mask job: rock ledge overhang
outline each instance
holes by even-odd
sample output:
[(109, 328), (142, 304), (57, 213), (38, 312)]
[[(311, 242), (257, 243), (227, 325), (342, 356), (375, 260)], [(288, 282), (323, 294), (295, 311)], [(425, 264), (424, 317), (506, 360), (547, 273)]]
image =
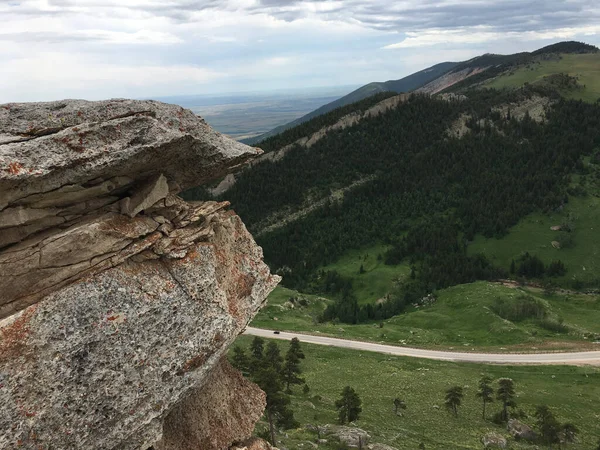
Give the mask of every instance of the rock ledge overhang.
[[(248, 437), (264, 406), (264, 395), (252, 385), (241, 380), (221, 360), (228, 347), (250, 321), (279, 280), (262, 261), (262, 251), (226, 202), (184, 202), (176, 193), (225, 175), (261, 153), (213, 131), (203, 120), (184, 108), (152, 101), (116, 100), (93, 102), (68, 100), (60, 102), (0, 105), (0, 430), (0, 448), (144, 448), (159, 444), (166, 448), (221, 448)], [(184, 414), (189, 424), (210, 429), (209, 424), (223, 423), (233, 432), (212, 430), (223, 439), (200, 444), (201, 433), (191, 433), (185, 444), (165, 428), (171, 414)], [(225, 411), (210, 403), (209, 397), (236, 404), (245, 396), (248, 410), (238, 425), (219, 419)], [(205, 396), (208, 402), (201, 414), (193, 411)], [(210, 388), (218, 371), (221, 382)], [(233, 386), (235, 393), (221, 392)]]

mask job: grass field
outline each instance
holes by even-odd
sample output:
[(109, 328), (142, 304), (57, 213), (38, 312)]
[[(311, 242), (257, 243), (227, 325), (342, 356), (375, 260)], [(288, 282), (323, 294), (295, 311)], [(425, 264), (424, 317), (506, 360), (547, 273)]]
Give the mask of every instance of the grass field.
[(512, 75), (504, 75), (494, 78), (490, 82), (485, 84), (485, 87), (498, 88), (496, 89), (521, 87), (526, 83), (533, 83), (542, 81), (544, 77), (553, 74), (564, 73), (578, 78), (578, 83), (586, 87), (582, 89), (570, 91), (565, 93), (566, 97), (593, 102), (600, 98), (600, 53), (595, 54), (563, 54), (561, 60), (556, 60), (542, 61), (538, 64), (531, 64), (530, 67), (522, 67), (512, 72)]
[[(515, 380), (518, 406), (529, 416), (522, 421), (533, 425), (533, 412), (536, 405), (545, 404), (550, 406), (561, 422), (573, 422), (580, 430), (577, 442), (565, 448), (592, 450), (600, 437), (598, 400), (600, 396), (600, 368), (555, 366), (549, 367), (509, 366), (490, 366), (431, 361), (383, 355), (366, 352), (303, 344), (306, 357), (302, 364), (306, 381), (311, 392), (306, 396), (301, 393), (301, 387), (295, 387), (292, 402), (293, 410), (302, 427), (279, 435), (279, 446), (291, 449), (311, 449), (316, 435), (302, 428), (309, 423), (321, 425), (335, 423), (337, 417), (334, 404), (344, 386), (351, 385), (361, 397), (363, 413), (355, 425), (370, 432), (372, 442), (387, 444), (399, 449), (417, 449), (422, 442), (426, 449), (482, 449), (481, 438), (486, 432), (493, 431), (509, 437), (503, 428), (481, 418), (481, 403), (475, 397), (477, 381), (484, 373), (494, 378), (509, 377)], [(464, 386), (465, 396), (457, 418), (449, 414), (443, 406), (444, 390), (453, 385)], [(400, 418), (394, 414), (392, 402), (395, 397), (403, 399), (408, 407)], [(537, 447), (510, 440), (509, 449), (532, 449)], [(236, 343), (247, 348), (252, 338), (243, 335)], [(491, 415), (499, 409), (498, 403), (487, 407)], [(283, 353), (289, 344), (278, 341)]]
[[(405, 313), (384, 321), (382, 327), (377, 323), (353, 325), (326, 323), (318, 323), (317, 319), (329, 300), (314, 296), (308, 296), (283, 288), (277, 288), (269, 298), (268, 304), (254, 319), (252, 326), (263, 328), (314, 333), (344, 338), (426, 348), (449, 349), (460, 351), (482, 350), (493, 351), (513, 350), (534, 351), (548, 348), (555, 350), (597, 346), (593, 343), (600, 335), (600, 297), (586, 295), (545, 295), (537, 290), (523, 290), (506, 287), (496, 283), (478, 282), (452, 287), (438, 292), (438, 299), (433, 305), (421, 308), (411, 308)], [(551, 323), (561, 322), (567, 329), (563, 332), (556, 332), (548, 329), (537, 320), (511, 322), (500, 317), (490, 309), (496, 298), (514, 299), (523, 294), (531, 294), (546, 306), (547, 318)], [(302, 296), (307, 300), (308, 306), (291, 305), (289, 298)]]
[[(517, 259), (524, 252), (539, 256), (546, 264), (558, 258), (564, 263), (567, 269), (567, 273), (563, 278), (555, 281), (562, 281), (577, 280), (598, 285), (600, 280), (600, 242), (598, 238), (600, 230), (600, 197), (589, 195), (585, 197), (571, 197), (569, 202), (562, 211), (548, 215), (537, 213), (530, 214), (510, 230), (508, 235), (501, 239), (477, 237), (468, 248), (469, 253), (483, 253), (496, 265), (509, 269), (512, 259)], [(576, 229), (572, 232), (574, 247), (557, 249), (550, 243), (558, 238), (559, 232), (549, 229), (555, 225), (559, 225), (571, 217)]]
[[(395, 266), (386, 266), (383, 261), (383, 257), (389, 246), (382, 245), (378, 245), (360, 250), (351, 250), (336, 262), (324, 267), (323, 270), (334, 270), (346, 277), (352, 278), (353, 282), (353, 291), (360, 304), (374, 303), (383, 297), (391, 291), (394, 285), (394, 281), (406, 277), (410, 274), (410, 267), (406, 264)], [(361, 264), (365, 272), (360, 275), (360, 270)]]

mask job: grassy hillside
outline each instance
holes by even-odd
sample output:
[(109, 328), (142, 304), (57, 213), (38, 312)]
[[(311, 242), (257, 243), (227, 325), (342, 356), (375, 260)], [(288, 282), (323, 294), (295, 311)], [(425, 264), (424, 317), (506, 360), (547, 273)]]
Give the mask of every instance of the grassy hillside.
[[(566, 265), (567, 273), (555, 282), (576, 287), (600, 287), (600, 243), (597, 237), (600, 224), (600, 158), (594, 164), (588, 156), (582, 160), (582, 174), (573, 175), (571, 179), (570, 192), (579, 194), (569, 196), (568, 201), (560, 211), (553, 211), (543, 214), (538, 211), (525, 217), (504, 236), (500, 239), (477, 236), (467, 249), (470, 254), (483, 253), (495, 264), (508, 270), (513, 259), (517, 259), (525, 252), (536, 255), (546, 262), (559, 259)], [(560, 248), (554, 248), (552, 241), (563, 241)], [(553, 231), (551, 227), (562, 226), (562, 231)]]
[[(600, 285), (600, 243), (598, 239), (598, 234), (600, 227), (600, 198), (593, 196), (588, 196), (581, 198), (572, 198), (562, 211), (548, 214), (534, 213), (529, 215), (512, 228), (507, 235), (500, 239), (478, 236), (468, 248), (471, 253), (484, 253), (495, 264), (503, 267), (508, 270), (512, 260), (516, 260), (525, 252), (536, 255), (545, 261), (560, 259), (565, 265), (567, 269), (566, 275), (556, 280), (557, 284), (566, 281), (569, 286), (574, 281), (579, 281), (587, 285), (596, 286)], [(571, 247), (558, 249), (553, 247), (552, 242), (560, 240), (563, 235), (560, 231), (552, 231), (551, 227), (565, 223), (570, 221), (574, 226)]]
[(533, 62), (503, 74), (487, 82), (484, 86), (498, 89), (520, 87), (527, 83), (542, 83), (547, 80), (548, 76), (564, 73), (576, 78), (581, 87), (580, 89), (569, 89), (562, 92), (567, 98), (579, 99), (587, 101), (596, 101), (600, 96), (600, 53), (589, 53), (587, 54), (562, 54), (558, 57), (549, 60), (537, 59)]
[[(576, 443), (568, 446), (572, 449), (592, 449), (600, 436), (598, 427), (597, 400), (600, 396), (600, 369), (592, 367), (566, 367), (488, 366), (432, 361), (383, 355), (373, 353), (302, 344), (306, 357), (302, 364), (310, 393), (303, 396), (301, 387), (295, 387), (291, 402), (294, 412), (301, 425), (314, 424), (321, 425), (335, 423), (337, 415), (334, 404), (344, 386), (349, 385), (355, 388), (362, 400), (363, 413), (355, 425), (368, 431), (372, 437), (371, 441), (390, 445), (401, 450), (418, 448), (422, 442), (427, 450), (468, 449), (482, 449), (480, 438), (486, 433), (492, 431), (509, 437), (504, 428), (481, 418), (481, 404), (475, 396), (477, 383), (483, 373), (493, 378), (510, 377), (515, 381), (518, 407), (528, 416), (522, 421), (534, 425), (533, 413), (537, 405), (548, 404), (562, 422), (572, 422), (581, 430)], [(287, 448), (313, 448), (306, 441), (315, 442), (316, 434), (300, 428), (278, 434), (279, 446)], [(451, 416), (444, 407), (444, 390), (453, 385), (464, 386), (465, 396), (457, 418)], [(401, 417), (394, 414), (392, 401), (396, 397), (403, 399), (407, 406)], [(526, 449), (535, 447), (510, 439), (510, 449)], [(237, 343), (247, 348), (252, 338), (242, 335)], [(491, 415), (499, 409), (498, 403), (487, 407)], [(288, 344), (279, 341), (282, 351), (286, 350)], [(328, 445), (319, 445), (322, 449), (333, 448)], [(265, 426), (260, 423), (257, 430)]]
[(330, 112), (334, 110), (360, 101), (376, 94), (386, 92), (392, 92), (399, 93), (412, 91), (424, 85), (440, 76), (453, 68), (458, 63), (448, 62), (444, 62), (415, 73), (398, 80), (391, 80), (384, 82), (372, 82), (336, 100), (326, 104), (294, 121), (278, 127), (268, 132), (256, 137), (242, 141), (248, 144), (257, 144), (273, 136), (280, 134), (287, 130), (298, 126), (314, 118)]
[(360, 303), (373, 303), (381, 299), (392, 291), (395, 281), (408, 278), (410, 272), (410, 268), (408, 264), (404, 264), (396, 266), (384, 265), (383, 256), (390, 246), (385, 245), (376, 245), (360, 250), (350, 250), (341, 258), (334, 263), (324, 266), (322, 270), (334, 270), (344, 277), (352, 279), (353, 291)]
[[(437, 300), (430, 304), (409, 308), (405, 313), (379, 323), (351, 325), (332, 323), (319, 323), (318, 319), (331, 300), (319, 296), (302, 294), (279, 286), (268, 299), (268, 304), (255, 318), (251, 325), (262, 328), (315, 333), (350, 339), (363, 340), (418, 347), (439, 349), (500, 351), (514, 349), (521, 351), (531, 351), (543, 349), (566, 349), (594, 347), (593, 341), (600, 338), (600, 297), (580, 294), (545, 294), (535, 289), (517, 289), (487, 282), (477, 282), (444, 289), (437, 293)], [(521, 303), (524, 296), (531, 297), (542, 305), (546, 315), (543, 320), (532, 318), (508, 320), (497, 314), (495, 309), (499, 302), (511, 303)]]

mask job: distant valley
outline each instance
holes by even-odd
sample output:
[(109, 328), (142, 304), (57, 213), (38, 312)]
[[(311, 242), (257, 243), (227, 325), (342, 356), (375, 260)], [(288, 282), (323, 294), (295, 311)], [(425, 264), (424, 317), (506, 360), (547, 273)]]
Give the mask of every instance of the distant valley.
[(337, 99), (353, 90), (355, 86), (336, 87), (305, 89), (301, 90), (293, 89), (278, 92), (234, 94), (214, 96), (204, 95), (186, 95), (154, 98), (160, 101), (177, 104), (191, 110), (202, 117), (214, 128), (218, 131), (239, 140), (248, 139), (265, 133), (275, 128), (290, 122)]

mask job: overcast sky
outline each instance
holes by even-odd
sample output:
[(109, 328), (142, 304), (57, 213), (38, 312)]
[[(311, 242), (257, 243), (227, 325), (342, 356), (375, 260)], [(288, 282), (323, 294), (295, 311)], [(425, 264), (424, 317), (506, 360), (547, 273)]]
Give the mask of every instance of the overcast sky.
[(579, 40), (596, 45), (600, 44), (600, 0), (324, 0), (304, 1), (282, 0), (0, 0), (0, 102), (44, 100), (71, 98), (146, 97), (185, 94), (212, 94), (319, 86), (348, 85), (399, 78), (438, 62), (464, 60), (486, 52), (507, 53), (534, 49), (561, 40)]

